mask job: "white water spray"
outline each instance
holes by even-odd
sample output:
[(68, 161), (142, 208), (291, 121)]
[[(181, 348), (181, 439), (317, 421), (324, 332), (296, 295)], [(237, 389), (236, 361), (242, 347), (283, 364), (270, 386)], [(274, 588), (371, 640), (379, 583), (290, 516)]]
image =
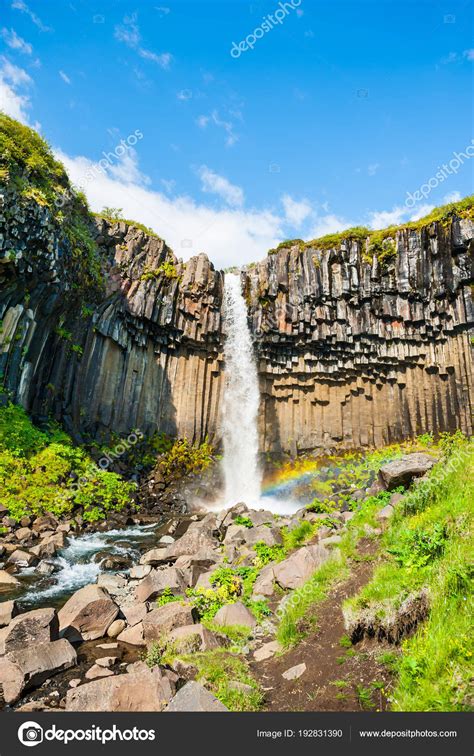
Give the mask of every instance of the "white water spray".
[(223, 432), (224, 450), (223, 465), (225, 484), (225, 500), (227, 507), (239, 502), (244, 502), (249, 506), (256, 506), (259, 502), (262, 478), (258, 460), (258, 435), (257, 422), (260, 398), (257, 371), (252, 342), (247, 320), (247, 308), (241, 289), (240, 275), (231, 275), (227, 274), (225, 278), (224, 295), (224, 314), (227, 337), (224, 348), (226, 371), (223, 408)]

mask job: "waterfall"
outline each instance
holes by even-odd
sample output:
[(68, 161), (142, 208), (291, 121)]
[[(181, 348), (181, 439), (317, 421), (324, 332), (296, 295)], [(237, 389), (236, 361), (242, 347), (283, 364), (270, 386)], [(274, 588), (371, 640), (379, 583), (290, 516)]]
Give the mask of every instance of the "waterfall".
[(262, 479), (258, 459), (258, 437), (257, 422), (260, 399), (257, 370), (250, 331), (248, 326), (246, 305), (241, 289), (241, 275), (226, 274), (225, 278), (224, 293), (224, 320), (227, 334), (224, 349), (224, 354), (226, 370), (223, 409), (223, 437), (224, 447), (223, 466), (225, 485), (225, 501), (228, 506), (244, 501), (248, 506), (255, 506), (259, 503)]

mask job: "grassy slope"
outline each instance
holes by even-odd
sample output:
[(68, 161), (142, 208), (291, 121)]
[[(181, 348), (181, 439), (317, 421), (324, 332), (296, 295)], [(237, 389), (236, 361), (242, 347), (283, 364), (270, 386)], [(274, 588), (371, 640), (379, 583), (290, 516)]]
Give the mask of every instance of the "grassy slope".
[(474, 444), (459, 436), (449, 450), (451, 465), (444, 459), (433, 471), (430, 478), (433, 483), (406, 496), (405, 510), (398, 513), (384, 537), (385, 562), (377, 569), (371, 581), (346, 606), (352, 612), (371, 612), (383, 622), (384, 616), (401, 604), (404, 599), (424, 588), (430, 597), (430, 610), (427, 620), (420, 624), (415, 634), (402, 643), (402, 652), (397, 667), (397, 681), (392, 698), (392, 709), (402, 711), (444, 711), (469, 709), (468, 684), (473, 672), (471, 640), (474, 628), (472, 607), (472, 558), (474, 543), (472, 527), (474, 494)]

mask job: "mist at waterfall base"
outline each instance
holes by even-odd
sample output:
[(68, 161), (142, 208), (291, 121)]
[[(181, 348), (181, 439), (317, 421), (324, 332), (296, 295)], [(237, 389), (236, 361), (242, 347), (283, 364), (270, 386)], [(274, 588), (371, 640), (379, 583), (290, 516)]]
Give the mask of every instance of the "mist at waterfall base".
[(257, 368), (248, 320), (247, 308), (242, 291), (240, 274), (226, 274), (224, 288), (224, 318), (226, 337), (224, 346), (225, 376), (222, 418), (223, 444), (223, 458), (222, 463), (224, 482), (224, 494), (208, 508), (215, 510), (229, 508), (238, 503), (245, 503), (250, 509), (266, 509), (278, 514), (292, 514), (302, 505), (296, 501), (267, 495), (262, 491), (262, 473), (259, 463), (258, 417), (260, 402), (260, 394)]

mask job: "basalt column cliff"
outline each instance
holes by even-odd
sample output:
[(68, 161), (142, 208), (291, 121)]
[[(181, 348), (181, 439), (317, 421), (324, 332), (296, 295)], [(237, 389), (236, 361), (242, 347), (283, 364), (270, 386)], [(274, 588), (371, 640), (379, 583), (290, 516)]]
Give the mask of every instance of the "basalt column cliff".
[(371, 253), (369, 241), (343, 240), (338, 247), (320, 250), (308, 244), (278, 250), (249, 272), (246, 282), (249, 305), (260, 358), (262, 400), (261, 433), (265, 450), (377, 446), (429, 431), (436, 433), (460, 427), (464, 432), (472, 433), (473, 377), (471, 347), (467, 329), (473, 322), (472, 289), (473, 236), (474, 224), (469, 220), (455, 219), (447, 224), (436, 223), (417, 229), (402, 229), (383, 239), (382, 254)]
[[(382, 255), (370, 251), (369, 241), (341, 239), (331, 247), (299, 244), (281, 248), (241, 275), (258, 358), (261, 391), (260, 448), (266, 451), (348, 448), (378, 445), (424, 432), (456, 429), (472, 433), (473, 376), (469, 326), (473, 324), (472, 289), (473, 221), (453, 216), (449, 221), (394, 232), (384, 243)], [(26, 201), (9, 188), (3, 192), (0, 210), (0, 366), (3, 384), (12, 400), (21, 402), (35, 417), (54, 416), (78, 439), (114, 432), (122, 435), (137, 427), (145, 434), (157, 429), (196, 440), (221, 441), (220, 409), (223, 382), (223, 274), (215, 270), (204, 254), (181, 264), (161, 240), (130, 224), (97, 219), (90, 221), (100, 269), (84, 294), (84, 271), (69, 238), (48, 209), (30, 198)]]

